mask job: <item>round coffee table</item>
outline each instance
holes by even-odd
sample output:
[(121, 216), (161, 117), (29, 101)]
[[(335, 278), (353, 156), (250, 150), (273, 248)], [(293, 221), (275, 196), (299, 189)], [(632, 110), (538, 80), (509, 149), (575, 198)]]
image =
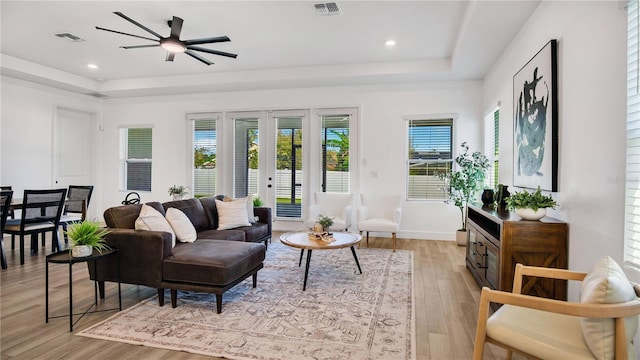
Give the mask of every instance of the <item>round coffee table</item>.
[(361, 275), (362, 272), (356, 253), (354, 246), (360, 242), (362, 238), (362, 235), (345, 232), (335, 232), (332, 234), (335, 241), (329, 243), (319, 240), (314, 240), (310, 239), (307, 232), (291, 232), (280, 235), (280, 239), (281, 243), (288, 246), (301, 249), (299, 264), (300, 267), (304, 253), (304, 250), (307, 250), (307, 255), (303, 289), (305, 292), (308, 276), (309, 268), (312, 252), (314, 250), (332, 250), (350, 247), (352, 253), (359, 271)]

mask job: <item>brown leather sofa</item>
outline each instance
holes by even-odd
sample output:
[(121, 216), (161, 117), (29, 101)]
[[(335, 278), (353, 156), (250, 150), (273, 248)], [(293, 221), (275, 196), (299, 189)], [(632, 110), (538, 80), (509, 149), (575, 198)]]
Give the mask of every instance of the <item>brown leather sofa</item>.
[(173, 207), (179, 209), (185, 213), (197, 231), (197, 240), (192, 243), (177, 243), (172, 249), (172, 237), (168, 232), (135, 230), (135, 222), (140, 212), (141, 204), (117, 206), (107, 209), (104, 213), (104, 219), (111, 232), (106, 237), (107, 245), (118, 249), (118, 258), (110, 257), (98, 263), (96, 272), (89, 266), (90, 278), (99, 282), (100, 296), (104, 298), (104, 281), (110, 281), (148, 286), (158, 289), (159, 305), (164, 306), (164, 289), (171, 289), (172, 307), (177, 306), (177, 290), (216, 293), (217, 312), (221, 312), (222, 294), (248, 277), (253, 276), (253, 287), (257, 282), (257, 273), (263, 266), (267, 244), (271, 237), (271, 209), (266, 207), (255, 207), (253, 211), (258, 220), (250, 226), (226, 230), (218, 230), (218, 215), (214, 199), (224, 198), (220, 196), (173, 201), (164, 203), (154, 202), (146, 203), (164, 215), (166, 209)]

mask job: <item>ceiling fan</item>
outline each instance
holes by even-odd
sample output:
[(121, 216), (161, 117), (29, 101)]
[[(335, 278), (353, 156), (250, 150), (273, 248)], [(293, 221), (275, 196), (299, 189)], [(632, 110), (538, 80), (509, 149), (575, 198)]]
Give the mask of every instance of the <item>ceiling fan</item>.
[(167, 22), (171, 29), (169, 37), (164, 37), (150, 29), (130, 18), (120, 12), (113, 12), (117, 15), (130, 22), (158, 38), (156, 39), (117, 31), (96, 26), (96, 29), (115, 33), (157, 42), (158, 44), (126, 46), (121, 46), (121, 48), (128, 49), (156, 47), (161, 47), (167, 51), (166, 61), (173, 61), (176, 53), (184, 53), (207, 65), (211, 65), (214, 63), (193, 51), (203, 52), (227, 57), (236, 58), (237, 54), (214, 50), (194, 45), (206, 44), (231, 41), (227, 36), (185, 40), (180, 40), (180, 35), (183, 23), (183, 19), (175, 16)]

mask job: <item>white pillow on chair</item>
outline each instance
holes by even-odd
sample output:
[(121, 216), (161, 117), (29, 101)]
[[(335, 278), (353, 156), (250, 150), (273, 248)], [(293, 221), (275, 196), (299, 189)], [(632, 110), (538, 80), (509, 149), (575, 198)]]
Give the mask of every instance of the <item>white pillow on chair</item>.
[[(582, 282), (581, 303), (604, 304), (612, 304), (630, 301), (636, 298), (634, 289), (621, 268), (611, 257), (606, 256), (597, 262), (593, 269), (586, 276)], [(581, 318), (581, 326), (584, 339), (591, 351), (598, 360), (614, 360), (614, 335), (615, 323), (613, 319), (597, 319)], [(627, 343), (630, 343), (638, 327), (638, 317), (634, 316), (625, 319)]]

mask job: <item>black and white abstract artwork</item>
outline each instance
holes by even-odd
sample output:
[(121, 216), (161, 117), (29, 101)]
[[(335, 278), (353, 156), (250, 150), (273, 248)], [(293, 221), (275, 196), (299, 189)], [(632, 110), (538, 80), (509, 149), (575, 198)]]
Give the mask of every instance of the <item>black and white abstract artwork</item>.
[(550, 41), (520, 70), (513, 76), (514, 119), (514, 186), (534, 189), (539, 186), (543, 190), (555, 192), (557, 188), (558, 109), (557, 90), (557, 40)]

